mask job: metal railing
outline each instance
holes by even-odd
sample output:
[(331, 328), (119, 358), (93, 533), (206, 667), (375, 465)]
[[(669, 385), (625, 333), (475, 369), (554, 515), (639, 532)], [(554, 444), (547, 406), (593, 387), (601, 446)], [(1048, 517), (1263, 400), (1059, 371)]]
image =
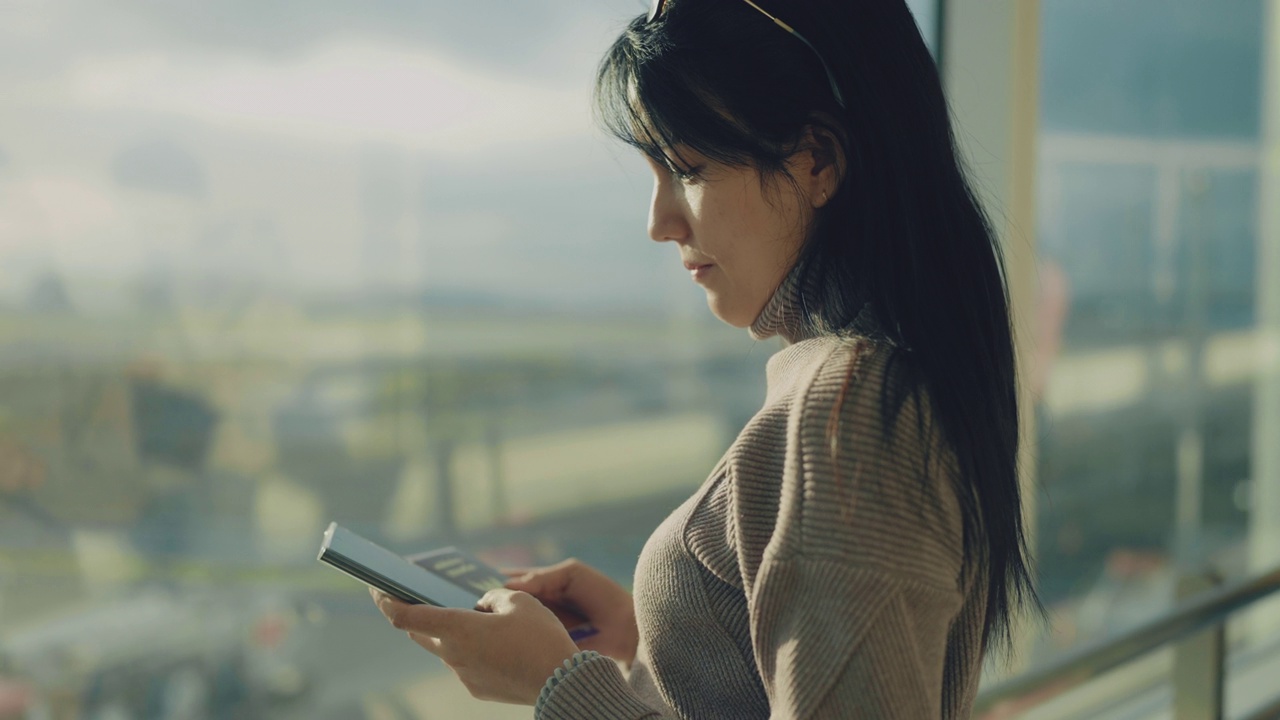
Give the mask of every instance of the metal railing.
[[(1089, 645), (1055, 662), (1000, 683), (980, 693), (975, 706), (974, 717), (991, 719), (1011, 717), (1061, 695), (1122, 665), (1167, 645), (1179, 643), (1174, 662), (1174, 699), (1176, 720), (1220, 720), (1223, 716), (1223, 694), (1226, 654), (1225, 623), (1229, 615), (1280, 592), (1280, 567), (1264, 574), (1219, 588), (1197, 593), (1171, 613), (1113, 638)], [(1178, 590), (1184, 594), (1215, 585), (1214, 578), (1201, 576), (1184, 582)], [(1249, 716), (1246, 720), (1272, 720), (1280, 717), (1280, 696), (1275, 703)], [(1275, 689), (1280, 692), (1279, 677)]]

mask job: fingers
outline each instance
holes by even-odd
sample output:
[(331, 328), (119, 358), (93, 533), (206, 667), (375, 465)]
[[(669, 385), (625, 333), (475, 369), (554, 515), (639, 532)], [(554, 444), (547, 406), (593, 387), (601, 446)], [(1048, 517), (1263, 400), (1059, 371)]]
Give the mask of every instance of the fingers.
[(471, 611), (435, 607), (430, 605), (406, 603), (370, 587), (370, 593), (381, 612), (396, 629), (415, 634), (438, 638), (445, 637), (458, 630), (459, 626), (467, 621), (466, 613)]
[(508, 577), (507, 587), (518, 587), (523, 591), (529, 592), (540, 591), (548, 584), (550, 568), (519, 568), (504, 570)]
[(457, 616), (460, 611), (426, 605), (418, 605), (406, 603), (370, 587), (370, 593), (382, 613), (395, 628), (405, 632), (414, 643), (451, 665), (456, 664), (455, 653), (450, 652), (449, 639), (456, 635), (461, 636), (461, 642), (465, 643), (464, 618)]
[(527, 592), (549, 606), (559, 605), (593, 621), (608, 617), (629, 606), (631, 601), (629, 593), (621, 586), (599, 571), (574, 559), (570, 559), (549, 567), (537, 569), (522, 577), (510, 581), (505, 585), (508, 589)]
[(507, 577), (504, 587), (532, 594), (538, 597), (543, 597), (547, 594), (548, 579), (543, 568), (509, 568), (502, 571)]
[(543, 600), (558, 601), (565, 599), (566, 591), (572, 584), (574, 575), (579, 572), (582, 565), (574, 558), (548, 567), (531, 569), (522, 576), (513, 576), (506, 585), (507, 588), (526, 592)]
[(496, 589), (488, 591), (475, 606), (479, 610), (497, 614), (506, 614), (522, 608), (535, 607), (541, 607), (541, 602), (528, 593), (507, 589)]
[(555, 567), (559, 569), (556, 578), (560, 584), (557, 589), (555, 600), (588, 618), (599, 618), (610, 615), (624, 599), (629, 602), (629, 594), (615, 582), (599, 571), (576, 560), (568, 560)]
[(425, 635), (417, 634), (412, 632), (407, 634), (413, 642), (434, 655), (443, 659), (445, 651), (444, 644), (440, 639)]

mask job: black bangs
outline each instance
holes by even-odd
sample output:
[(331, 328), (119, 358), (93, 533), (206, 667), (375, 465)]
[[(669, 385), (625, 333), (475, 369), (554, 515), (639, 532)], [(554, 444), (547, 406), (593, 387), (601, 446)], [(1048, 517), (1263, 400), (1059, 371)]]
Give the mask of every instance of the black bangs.
[(668, 33), (664, 22), (648, 23), (640, 16), (630, 24), (605, 55), (597, 74), (594, 97), (595, 118), (606, 131), (658, 163), (674, 170), (687, 169), (692, 164), (679, 154), (682, 148), (695, 152), (714, 162), (732, 166), (753, 166), (763, 171), (778, 170), (784, 166), (785, 155), (780, 147), (760, 142), (762, 134), (736, 120), (731, 100), (714, 94), (706, 88), (710, 85), (690, 73), (690, 63), (681, 61), (699, 51), (683, 47)]

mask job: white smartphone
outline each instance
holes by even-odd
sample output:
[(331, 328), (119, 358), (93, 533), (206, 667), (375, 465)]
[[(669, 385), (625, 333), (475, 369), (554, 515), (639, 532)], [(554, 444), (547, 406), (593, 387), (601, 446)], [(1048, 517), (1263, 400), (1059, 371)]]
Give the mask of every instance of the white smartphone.
[(424, 569), (403, 557), (333, 522), (324, 533), (318, 560), (366, 584), (408, 603), (417, 604), (428, 604), (441, 607), (472, 609), (481, 597)]

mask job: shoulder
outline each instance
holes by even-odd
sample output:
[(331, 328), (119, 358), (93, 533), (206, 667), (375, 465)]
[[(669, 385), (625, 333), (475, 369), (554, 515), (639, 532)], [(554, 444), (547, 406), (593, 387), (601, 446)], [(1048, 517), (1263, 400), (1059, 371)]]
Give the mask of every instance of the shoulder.
[[(826, 337), (808, 341), (816, 344), (806, 352), (809, 358), (795, 374), (793, 391), (788, 396), (788, 443), (804, 453), (800, 459), (820, 464), (845, 458), (865, 460), (888, 452), (904, 462), (914, 461), (938, 444), (938, 439), (930, 437), (932, 418), (927, 391), (918, 383), (910, 355), (891, 344), (877, 342), (861, 337)], [(902, 470), (918, 474), (927, 470), (921, 467)], [(824, 449), (826, 458), (813, 454)]]
[(948, 584), (960, 574), (963, 541), (961, 511), (954, 489), (954, 460), (932, 413), (927, 391), (916, 381), (911, 356), (894, 346), (856, 337), (823, 339), (824, 351), (798, 382), (787, 420), (787, 461), (782, 480), (775, 551), (796, 556), (834, 558), (868, 567), (910, 574), (929, 582)]
[[(808, 410), (834, 407), (853, 390), (857, 393), (867, 389), (883, 387), (886, 381), (901, 383), (905, 378), (901, 365), (904, 354), (891, 345), (856, 336), (848, 338), (826, 337), (812, 341), (821, 344), (817, 360), (811, 365), (811, 370), (801, 381), (797, 399), (803, 409)], [(899, 371), (891, 378), (887, 376), (896, 366)]]
[(835, 453), (835, 459), (846, 456), (852, 459), (887, 455), (903, 464), (902, 471), (917, 475), (938, 471), (915, 463), (946, 449), (935, 421), (928, 392), (920, 382), (910, 354), (893, 345), (855, 337), (827, 341), (830, 349), (801, 383), (791, 410), (791, 423), (797, 432), (796, 440), (808, 450), (820, 445)]

